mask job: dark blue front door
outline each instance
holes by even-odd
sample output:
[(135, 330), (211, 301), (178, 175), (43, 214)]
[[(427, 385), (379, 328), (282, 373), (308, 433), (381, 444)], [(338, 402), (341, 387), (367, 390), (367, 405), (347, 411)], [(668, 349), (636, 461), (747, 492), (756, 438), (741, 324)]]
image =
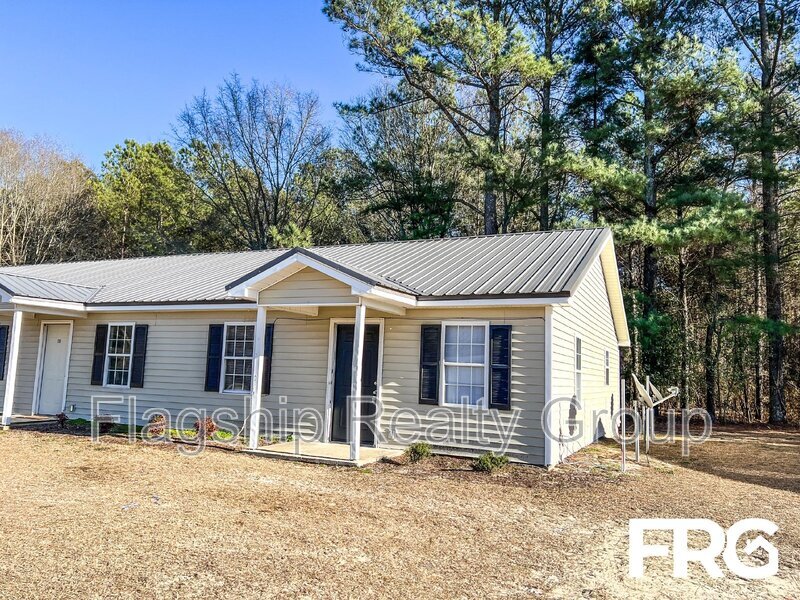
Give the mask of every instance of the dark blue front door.
[[(349, 408), (347, 398), (351, 391), (354, 324), (338, 324), (336, 330), (335, 365), (331, 441), (348, 442)], [(377, 396), (377, 380), (380, 325), (365, 325), (362, 365), (361, 396)], [(367, 423), (361, 423), (361, 445), (373, 446), (375, 441), (373, 431)], [(363, 403), (361, 409), (364, 417), (375, 417), (375, 405)]]

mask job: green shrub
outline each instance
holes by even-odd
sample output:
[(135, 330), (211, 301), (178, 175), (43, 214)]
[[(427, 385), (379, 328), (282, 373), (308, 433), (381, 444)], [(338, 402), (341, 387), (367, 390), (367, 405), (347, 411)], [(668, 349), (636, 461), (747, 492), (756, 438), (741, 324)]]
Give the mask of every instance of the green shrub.
[(230, 440), (234, 438), (234, 433), (230, 431), (223, 430), (219, 430), (212, 436), (212, 440), (213, 439), (221, 441), (225, 441)]
[(294, 439), (294, 435), (290, 433), (286, 437), (286, 442), (292, 442)]
[(509, 460), (505, 455), (497, 455), (490, 451), (483, 454), (473, 461), (472, 468), (477, 471), (491, 473), (502, 468), (508, 464)]
[(412, 444), (406, 449), (405, 454), (411, 463), (416, 463), (432, 456), (432, 448), (430, 444), (423, 442), (417, 442)]
[(197, 431), (194, 429), (186, 429), (182, 430), (174, 429), (168, 429), (168, 437), (178, 439), (189, 440), (197, 438)]

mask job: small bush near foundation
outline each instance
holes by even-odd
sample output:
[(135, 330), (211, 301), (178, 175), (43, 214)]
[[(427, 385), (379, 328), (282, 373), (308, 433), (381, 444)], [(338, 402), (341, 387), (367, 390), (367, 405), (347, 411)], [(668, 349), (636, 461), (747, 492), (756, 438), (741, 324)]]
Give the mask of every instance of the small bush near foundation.
[(57, 414), (55, 418), (56, 418), (61, 429), (66, 428), (66, 426), (68, 419), (67, 415), (63, 412), (62, 412), (58, 414)]
[(211, 437), (218, 441), (228, 441), (234, 439), (234, 433), (230, 431), (219, 430)]
[(491, 473), (496, 471), (502, 468), (508, 464), (508, 458), (504, 455), (497, 455), (492, 452), (486, 452), (473, 461), (472, 467), (475, 471)]
[(148, 423), (148, 427), (147, 432), (152, 436), (161, 436), (164, 434), (166, 422), (165, 418), (163, 414), (157, 414), (150, 418)]
[(288, 442), (292, 442), (294, 439), (294, 435), (292, 434), (288, 434), (286, 437), (286, 441)]
[(194, 426), (196, 433), (199, 438), (207, 438), (213, 435), (217, 431), (217, 427), (212, 418), (207, 416), (205, 419), (197, 421)]
[(423, 442), (417, 442), (412, 444), (406, 449), (405, 454), (411, 463), (416, 463), (432, 456), (432, 448), (430, 444)]

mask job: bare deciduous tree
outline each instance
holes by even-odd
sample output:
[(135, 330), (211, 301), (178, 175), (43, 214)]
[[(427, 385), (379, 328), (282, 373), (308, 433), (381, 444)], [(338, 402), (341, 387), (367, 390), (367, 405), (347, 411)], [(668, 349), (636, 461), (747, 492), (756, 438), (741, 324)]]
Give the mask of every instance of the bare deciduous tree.
[(293, 225), (305, 230), (317, 214), (319, 197), (314, 184), (309, 180), (314, 170), (308, 167), (321, 161), (329, 144), (330, 132), (320, 121), (318, 97), (278, 85), (263, 85), (256, 81), (246, 88), (235, 74), (223, 84), (214, 99), (205, 94), (194, 99), (180, 115), (176, 133), (188, 171), (205, 198), (217, 211), (241, 245), (253, 249), (274, 246), (275, 238)]
[(91, 252), (88, 241), (96, 237), (89, 233), (95, 218), (90, 185), (91, 174), (81, 162), (64, 157), (54, 145), (40, 139), (26, 139), (18, 133), (0, 130), (0, 265), (10, 265), (82, 258)]

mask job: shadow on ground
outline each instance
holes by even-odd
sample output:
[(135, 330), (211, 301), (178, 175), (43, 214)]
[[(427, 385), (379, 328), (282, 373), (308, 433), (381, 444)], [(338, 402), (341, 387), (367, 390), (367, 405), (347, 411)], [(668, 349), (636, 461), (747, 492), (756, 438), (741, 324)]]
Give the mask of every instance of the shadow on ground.
[(672, 444), (656, 445), (651, 446), (651, 454), (654, 458), (686, 468), (741, 482), (800, 493), (800, 432), (797, 428), (769, 429), (761, 427), (722, 425), (714, 427), (710, 439), (702, 444), (691, 445), (689, 456), (681, 456), (681, 441)]

